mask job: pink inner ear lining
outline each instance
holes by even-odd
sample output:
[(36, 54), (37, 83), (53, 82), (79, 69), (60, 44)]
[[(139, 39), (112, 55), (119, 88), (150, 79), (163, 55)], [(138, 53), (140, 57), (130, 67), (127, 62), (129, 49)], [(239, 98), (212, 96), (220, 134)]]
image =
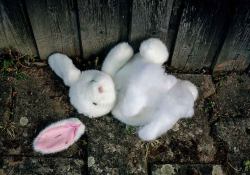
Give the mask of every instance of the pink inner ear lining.
[(55, 151), (62, 148), (67, 146), (73, 142), (77, 132), (81, 124), (77, 124), (69, 122), (68, 123), (53, 127), (47, 130), (40, 135), (35, 145), (39, 150), (44, 151)]

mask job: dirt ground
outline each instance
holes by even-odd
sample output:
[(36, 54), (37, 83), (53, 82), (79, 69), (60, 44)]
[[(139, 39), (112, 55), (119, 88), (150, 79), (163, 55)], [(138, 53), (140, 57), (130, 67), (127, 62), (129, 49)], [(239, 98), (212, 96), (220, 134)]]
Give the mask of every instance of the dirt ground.
[[(1, 71), (0, 76), (0, 169), (0, 175), (18, 174), (94, 174), (142, 174), (165, 175), (178, 174), (182, 175), (211, 174), (215, 175), (228, 174), (250, 174), (250, 76), (245, 74), (240, 75), (232, 74), (225, 76), (214, 78), (209, 75), (197, 74), (176, 74), (179, 78), (189, 80), (196, 84), (199, 90), (199, 96), (195, 106), (195, 116), (189, 119), (181, 119), (174, 127), (161, 137), (153, 142), (145, 142), (139, 139), (137, 133), (137, 128), (126, 129), (126, 125), (113, 118), (111, 114), (97, 119), (90, 119), (78, 113), (69, 102), (68, 89), (46, 64), (36, 64), (19, 69), (21, 76), (15, 72)], [(43, 155), (34, 151), (32, 147), (32, 141), (42, 129), (53, 122), (71, 117), (77, 117), (86, 125), (87, 129), (85, 133), (78, 142), (63, 152), (47, 155)]]

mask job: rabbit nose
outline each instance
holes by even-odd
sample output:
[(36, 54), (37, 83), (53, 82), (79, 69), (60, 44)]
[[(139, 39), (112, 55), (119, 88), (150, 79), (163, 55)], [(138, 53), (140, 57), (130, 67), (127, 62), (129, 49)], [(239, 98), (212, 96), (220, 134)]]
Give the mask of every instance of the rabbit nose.
[(103, 93), (103, 88), (100, 86), (98, 89), (99, 93)]

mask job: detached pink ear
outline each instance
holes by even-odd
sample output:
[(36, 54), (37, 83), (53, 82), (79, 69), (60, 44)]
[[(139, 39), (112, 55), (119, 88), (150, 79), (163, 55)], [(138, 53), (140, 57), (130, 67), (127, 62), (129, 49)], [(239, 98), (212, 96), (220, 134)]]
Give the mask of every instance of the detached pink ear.
[(34, 150), (36, 151), (44, 154), (55, 153), (66, 149), (79, 139), (84, 132), (85, 130), (85, 126), (79, 119), (75, 118), (71, 118), (69, 119), (63, 120), (52, 124), (39, 133), (39, 135), (34, 139), (33, 144)]

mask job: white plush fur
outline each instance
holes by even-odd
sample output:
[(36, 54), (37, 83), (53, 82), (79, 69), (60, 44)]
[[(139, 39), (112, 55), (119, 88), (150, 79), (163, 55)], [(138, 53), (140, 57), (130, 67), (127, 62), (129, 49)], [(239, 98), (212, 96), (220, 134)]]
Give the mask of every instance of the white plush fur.
[[(150, 141), (155, 139), (169, 130), (181, 118), (190, 117), (194, 114), (193, 106), (198, 94), (196, 87), (191, 82), (176, 79), (174, 76), (165, 74), (162, 64), (167, 60), (169, 54), (165, 45), (158, 39), (152, 38), (143, 42), (140, 47), (140, 52), (134, 55), (131, 46), (127, 43), (120, 43), (111, 50), (105, 59), (102, 69), (103, 73), (95, 70), (85, 71), (77, 80), (73, 79), (70, 84), (70, 93), (71, 103), (75, 106), (79, 113), (82, 113), (90, 117), (95, 117), (104, 115), (111, 111), (115, 118), (129, 125), (137, 126), (141, 126), (139, 133), (139, 137), (144, 140)], [(61, 77), (71, 77), (66, 75), (71, 71), (67, 71), (62, 75), (55, 70), (62, 70), (69, 67), (75, 70), (72, 65), (68, 66), (63, 65), (61, 69), (54, 66), (50, 67)], [(98, 93), (97, 88), (103, 86), (105, 93)], [(92, 78), (97, 80), (96, 84), (91, 83)], [(98, 106), (92, 106), (93, 102), (98, 103)], [(57, 66), (62, 66), (58, 62)], [(49, 59), (53, 59), (51, 56)]]
[(143, 42), (142, 43), (140, 47), (140, 53), (143, 58), (148, 61), (152, 63), (161, 64), (162, 64), (167, 61), (169, 54), (166, 47), (159, 39), (155, 38), (151, 38)]
[[(70, 89), (69, 95), (71, 104), (78, 110), (78, 112), (83, 114), (91, 118), (95, 117), (99, 117), (104, 115), (110, 112), (114, 106), (116, 101), (116, 95), (114, 83), (111, 77), (108, 75), (100, 71), (94, 70), (83, 71), (78, 81), (73, 84)], [(102, 87), (103, 91), (102, 93), (99, 92), (97, 88)]]
[(103, 63), (102, 70), (105, 73), (109, 75), (113, 78), (121, 68), (133, 55), (133, 50), (130, 46), (129, 44), (124, 42), (119, 44), (112, 49), (111, 50), (106, 57)]
[[(62, 120), (52, 124), (48, 126), (40, 132), (38, 136), (34, 139), (33, 144), (33, 146), (34, 150), (43, 154), (47, 154), (59, 152), (66, 149), (76, 142), (84, 133), (85, 131), (85, 126), (79, 119), (75, 118), (71, 118), (63, 120)], [(43, 133), (52, 128), (69, 123), (67, 122), (72, 122), (76, 124), (81, 124), (80, 128), (78, 129), (75, 137), (73, 142), (70, 144), (62, 148), (55, 151), (46, 151), (40, 150), (40, 149), (36, 147), (36, 142), (37, 144), (38, 139)]]
[[(66, 85), (70, 86), (69, 95), (71, 104), (77, 109), (79, 113), (83, 114), (91, 118), (95, 117), (99, 117), (104, 115), (110, 112), (114, 106), (116, 101), (116, 94), (114, 82), (110, 76), (100, 71), (96, 70), (90, 70), (81, 72), (75, 67), (70, 59), (65, 55), (56, 53), (49, 57), (49, 64), (59, 77), (61, 77)], [(99, 88), (101, 88), (102, 92), (99, 92)]]
[(174, 76), (165, 74), (162, 64), (168, 59), (168, 52), (164, 44), (159, 39), (150, 39), (143, 42), (140, 47), (140, 53), (138, 53), (130, 60), (122, 68), (116, 75), (114, 78), (118, 94), (118, 100), (112, 112), (115, 117), (124, 123), (135, 126), (141, 126), (139, 130), (139, 137), (144, 140), (149, 141), (153, 140), (165, 133), (174, 126), (174, 124), (181, 118), (190, 117), (194, 114), (193, 106), (198, 94), (196, 87), (191, 82), (179, 80)]
[(48, 61), (50, 66), (59, 77), (62, 78), (65, 84), (65, 85), (69, 86), (76, 81), (79, 77), (81, 73), (81, 71), (76, 68), (72, 62), (72, 60), (70, 59), (65, 55), (58, 53), (56, 53), (50, 56)]
[(194, 105), (194, 97), (187, 87), (186, 82), (184, 81), (178, 80), (176, 84), (167, 92), (164, 94), (162, 94), (162, 98), (158, 100), (160, 103), (157, 110), (156, 110), (154, 115), (152, 117), (154, 118), (149, 123), (141, 128), (140, 128), (139, 132), (139, 136), (141, 139), (150, 141), (155, 139), (159, 136), (163, 134), (173, 127), (176, 122), (181, 118), (185, 118), (192, 117), (194, 113), (193, 107)]

